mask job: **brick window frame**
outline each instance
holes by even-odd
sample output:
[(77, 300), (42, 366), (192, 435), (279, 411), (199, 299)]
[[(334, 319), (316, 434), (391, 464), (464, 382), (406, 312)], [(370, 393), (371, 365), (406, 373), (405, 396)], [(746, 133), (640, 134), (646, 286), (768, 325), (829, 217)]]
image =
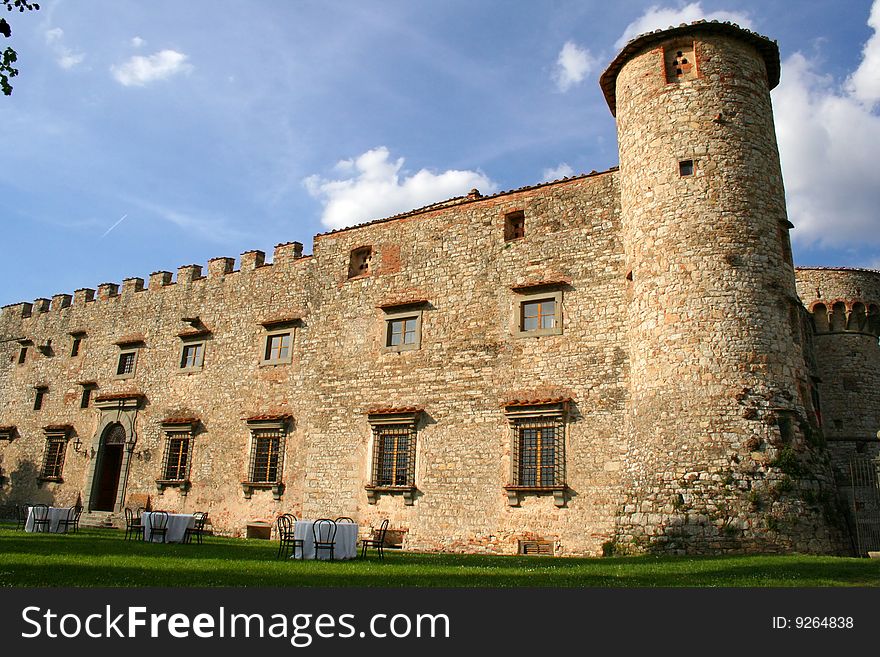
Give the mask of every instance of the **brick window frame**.
[(552, 493), (555, 507), (565, 507), (568, 487), (566, 480), (566, 451), (569, 399), (552, 401), (537, 401), (511, 402), (505, 406), (505, 415), (509, 426), (510, 458), (509, 482), (505, 487), (509, 506), (519, 506), (522, 495)]
[(165, 443), (161, 467), (160, 478), (156, 480), (157, 491), (161, 494), (165, 489), (173, 487), (177, 488), (182, 496), (186, 496), (191, 487), (190, 475), (192, 464), (194, 439), (199, 422), (196, 418), (170, 418), (163, 421), (161, 427), (165, 437)]
[(63, 469), (65, 461), (66, 450), (72, 428), (66, 425), (44, 427), (46, 441), (42, 463), (38, 482), (63, 482)]
[(365, 277), (370, 275), (373, 267), (372, 263), (375, 253), (371, 245), (366, 245), (351, 250), (349, 256), (349, 262), (347, 279), (351, 279)]
[(289, 416), (259, 416), (246, 420), (250, 435), (247, 479), (241, 483), (245, 498), (250, 499), (255, 490), (271, 490), (274, 500), (280, 500), (284, 491), (283, 474), (286, 443), (290, 421)]
[(504, 241), (507, 242), (521, 239), (525, 237), (525, 214), (523, 210), (513, 210), (504, 213)]
[[(562, 321), (563, 317), (562, 311), (563, 293), (561, 289), (548, 288), (544, 290), (517, 291), (515, 298), (515, 307), (512, 319), (512, 332), (515, 337), (522, 338), (555, 335), (561, 335), (563, 331)], [(549, 301), (553, 301), (553, 327), (541, 328), (540, 321), (536, 329), (526, 329), (526, 313), (537, 304), (541, 304)]]
[(370, 473), (369, 483), (365, 487), (369, 504), (377, 504), (380, 494), (402, 494), (406, 506), (413, 505), (416, 492), (417, 441), (418, 427), (422, 412), (418, 407), (398, 408), (368, 410), (368, 422), (371, 428)]

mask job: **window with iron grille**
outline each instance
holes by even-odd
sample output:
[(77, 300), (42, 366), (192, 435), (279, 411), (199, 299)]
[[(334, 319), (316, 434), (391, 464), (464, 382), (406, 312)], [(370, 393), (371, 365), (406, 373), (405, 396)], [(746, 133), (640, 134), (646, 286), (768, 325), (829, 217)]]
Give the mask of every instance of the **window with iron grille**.
[(530, 493), (553, 492), (556, 506), (565, 505), (566, 477), (565, 448), (566, 420), (568, 409), (568, 399), (557, 402), (543, 403), (518, 403), (509, 405), (505, 411), (511, 431), (510, 483), (506, 486), (511, 506), (518, 506), (520, 493)]
[(135, 371), (137, 356), (137, 350), (128, 350), (120, 353), (117, 366), (116, 375), (117, 377), (124, 378), (130, 377), (134, 375)]
[(164, 460), (163, 479), (167, 481), (184, 481), (188, 480), (190, 457), (190, 445), (191, 437), (189, 433), (176, 432), (167, 434)]
[(374, 428), (375, 442), (373, 472), (373, 485), (378, 486), (414, 486), (415, 433), (413, 425), (379, 425)]
[(47, 439), (43, 465), (41, 472), (41, 479), (57, 480), (61, 479), (66, 449), (67, 441), (65, 437), (53, 436), (49, 436)]
[(276, 430), (253, 430), (252, 435), (250, 466), (250, 476), (249, 481), (253, 483), (275, 483), (280, 481), (282, 463), (281, 452), (283, 448), (284, 432)]

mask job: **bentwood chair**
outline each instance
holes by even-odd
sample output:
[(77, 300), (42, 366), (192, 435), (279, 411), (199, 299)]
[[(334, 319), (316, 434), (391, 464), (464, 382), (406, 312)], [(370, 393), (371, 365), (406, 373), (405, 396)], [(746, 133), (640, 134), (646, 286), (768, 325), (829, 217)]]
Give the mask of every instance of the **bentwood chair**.
[(304, 540), (294, 538), (294, 530), (296, 519), (292, 514), (283, 514), (278, 517), (276, 521), (277, 532), (279, 541), (279, 549), (276, 558), (282, 558), (282, 556), (286, 556), (289, 549), (292, 556), (296, 557), (296, 548), (300, 548), (300, 555), (303, 556)]
[(334, 560), (335, 540), (337, 529), (336, 523), (332, 520), (328, 519), (319, 519), (314, 522), (312, 527), (315, 552), (315, 558), (318, 559), (320, 550), (329, 550), (330, 560)]
[(33, 520), (33, 524), (32, 528), (33, 532), (50, 532), (50, 526), (49, 507), (45, 504), (37, 504), (32, 507)]
[(82, 510), (82, 506), (73, 506), (67, 509), (67, 514), (59, 520), (58, 528), (58, 532), (69, 533), (76, 533), (78, 530), (78, 525)]
[(375, 548), (380, 559), (384, 559), (384, 545), (389, 522), (389, 519), (384, 519), (378, 530), (374, 530), (372, 538), (368, 538), (362, 539), (362, 552), (361, 557), (365, 558), (369, 547)]
[(28, 505), (24, 504), (16, 504), (16, 530), (24, 530), (25, 528), (28, 513), (29, 509)]
[(195, 536), (197, 544), (202, 545), (202, 538), (205, 532), (205, 526), (207, 519), (207, 512), (196, 512), (193, 514), (194, 518), (194, 523), (192, 527), (187, 527), (185, 531), (183, 543), (188, 544), (192, 543), (193, 536)]
[(167, 533), (168, 513), (164, 511), (153, 511), (150, 516), (151, 531), (150, 542), (154, 541), (157, 536), (161, 536), (163, 543), (167, 542)]
[(344, 517), (337, 517), (335, 521), (337, 524), (342, 523), (350, 523), (354, 524), (354, 520), (352, 518), (342, 516)]
[(125, 512), (126, 529), (125, 540), (130, 540), (133, 538), (142, 540), (144, 536), (144, 528), (140, 516), (136, 517), (130, 508), (126, 507)]

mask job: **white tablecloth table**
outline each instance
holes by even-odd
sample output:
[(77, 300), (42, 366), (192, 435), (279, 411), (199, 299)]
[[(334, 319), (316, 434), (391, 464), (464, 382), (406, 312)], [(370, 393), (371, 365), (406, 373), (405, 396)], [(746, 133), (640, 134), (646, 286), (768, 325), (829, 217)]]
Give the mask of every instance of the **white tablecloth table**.
[[(168, 513), (168, 521), (166, 526), (167, 530), (165, 538), (165, 542), (172, 543), (179, 543), (183, 541), (187, 527), (192, 529), (195, 525), (195, 516), (192, 514), (180, 514)], [(141, 517), (144, 530), (144, 540), (148, 542), (162, 542), (162, 534), (152, 537), (152, 529), (151, 518), (154, 512), (143, 512)]]
[[(49, 521), (49, 531), (55, 533), (64, 533), (67, 528), (59, 527), (60, 520), (66, 519), (70, 510), (69, 507), (49, 507), (48, 513)], [(28, 515), (26, 519), (25, 528), (25, 532), (34, 532), (34, 507), (29, 507)]]
[[(354, 523), (337, 523), (337, 530), (335, 539), (334, 560), (340, 560), (352, 559), (357, 557), (357, 547), (358, 525)], [(304, 520), (297, 520), (294, 526), (294, 538), (303, 540), (303, 550), (295, 549), (293, 558), (316, 559), (327, 560), (331, 557), (329, 550), (324, 549), (320, 550), (320, 554), (316, 558), (313, 529), (314, 521)]]

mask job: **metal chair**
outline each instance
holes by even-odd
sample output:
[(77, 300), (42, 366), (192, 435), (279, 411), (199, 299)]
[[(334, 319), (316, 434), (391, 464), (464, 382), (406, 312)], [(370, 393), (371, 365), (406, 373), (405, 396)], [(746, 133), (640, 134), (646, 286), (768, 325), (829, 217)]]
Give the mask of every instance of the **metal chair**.
[(139, 538), (142, 540), (144, 537), (144, 528), (140, 516), (136, 517), (130, 508), (126, 507), (125, 512), (126, 529), (125, 540), (131, 540), (131, 538)]
[(380, 559), (384, 559), (384, 545), (389, 522), (389, 519), (384, 519), (379, 529), (373, 531), (373, 537), (362, 539), (362, 552), (361, 557), (366, 559), (367, 550), (370, 546), (376, 549)]
[(334, 520), (337, 524), (342, 523), (350, 523), (354, 524), (355, 521), (351, 518), (342, 516), (344, 517), (338, 517)]
[(33, 516), (32, 529), (33, 532), (50, 532), (50, 526), (49, 507), (45, 504), (34, 504), (31, 511)]
[(82, 506), (73, 506), (67, 509), (67, 514), (59, 520), (57, 532), (70, 533), (77, 533), (79, 521), (82, 511)]
[(161, 536), (163, 543), (167, 542), (167, 533), (168, 513), (164, 511), (153, 511), (150, 516), (151, 531), (150, 538), (150, 542), (153, 542), (157, 536)]
[(16, 504), (16, 530), (24, 530), (26, 523), (29, 507), (25, 504)]
[(330, 560), (334, 560), (335, 540), (337, 529), (336, 523), (332, 520), (328, 519), (319, 519), (314, 522), (312, 527), (315, 552), (315, 558), (318, 559), (320, 550), (328, 550)]
[(197, 544), (202, 545), (202, 538), (205, 532), (205, 526), (208, 514), (205, 512), (196, 512), (193, 514), (194, 518), (194, 523), (192, 527), (187, 527), (185, 531), (183, 542), (186, 544), (192, 543), (192, 537), (195, 536)]
[(282, 514), (277, 518), (276, 523), (277, 531), (279, 542), (279, 549), (276, 558), (281, 558), (286, 555), (289, 547), (291, 554), (295, 559), (296, 548), (299, 547), (301, 558), (303, 555), (304, 543), (304, 539), (296, 539), (294, 536), (294, 530), (296, 519), (292, 514)]

